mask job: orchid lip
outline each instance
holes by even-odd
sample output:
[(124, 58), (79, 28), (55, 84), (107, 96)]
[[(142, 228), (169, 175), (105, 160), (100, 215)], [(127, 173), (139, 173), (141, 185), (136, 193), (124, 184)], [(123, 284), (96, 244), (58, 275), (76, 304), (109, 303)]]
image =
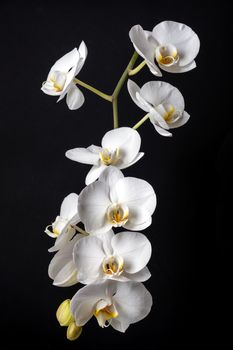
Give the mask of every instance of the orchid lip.
[(103, 148), (100, 152), (99, 154), (101, 162), (105, 165), (109, 165), (114, 164), (119, 160), (119, 148), (117, 148), (114, 150), (113, 151), (108, 149), (109, 148)]
[(104, 259), (102, 264), (103, 272), (108, 276), (114, 276), (112, 275), (120, 276), (123, 272), (123, 267), (124, 263), (123, 259), (119, 256), (110, 256), (105, 258)]
[(112, 224), (114, 227), (118, 227), (122, 226), (128, 221), (129, 213), (128, 206), (124, 204), (125, 205), (119, 204), (113, 204), (108, 207), (107, 214), (108, 219)]
[(161, 65), (168, 67), (172, 66), (178, 62), (179, 58), (179, 56), (177, 50), (175, 46), (171, 44), (166, 44), (168, 45), (161, 45), (156, 48), (155, 53), (155, 58), (157, 62)]
[[(95, 309), (94, 315), (96, 318), (100, 327), (104, 328), (109, 326), (111, 324), (111, 320), (118, 317), (119, 315), (116, 308), (114, 304), (110, 304), (110, 305), (106, 303), (106, 304), (104, 302), (104, 300), (100, 300), (97, 304), (96, 307), (96, 311)], [(104, 304), (106, 305), (100, 308), (98, 307), (99, 303), (100, 305)]]
[(61, 92), (63, 89), (67, 78), (67, 74), (59, 71), (54, 71), (50, 74), (49, 81), (52, 85), (53, 89), (57, 92)]

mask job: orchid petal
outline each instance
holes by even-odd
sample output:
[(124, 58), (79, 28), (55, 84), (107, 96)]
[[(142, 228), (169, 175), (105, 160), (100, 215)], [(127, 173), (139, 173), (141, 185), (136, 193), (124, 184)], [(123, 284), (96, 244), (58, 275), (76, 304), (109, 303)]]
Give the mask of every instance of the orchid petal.
[(136, 232), (129, 232), (125, 231), (117, 234), (113, 237), (111, 242), (114, 254), (118, 255), (122, 257), (124, 261), (124, 269), (127, 273), (131, 273), (133, 274), (139, 271), (145, 267), (150, 259), (151, 255), (151, 245), (149, 241), (146, 236), (140, 233)]
[(86, 187), (82, 191), (79, 196), (78, 209), (81, 221), (85, 224), (85, 230), (90, 233), (103, 233), (109, 231), (112, 227), (111, 223), (107, 220), (106, 216), (107, 208), (111, 203), (109, 197), (109, 191), (108, 186), (102, 182), (98, 181), (91, 184)]
[(85, 180), (85, 184), (88, 185), (97, 180), (102, 173), (107, 167), (106, 165), (102, 164), (98, 165), (93, 165), (91, 169), (89, 171), (87, 175)]
[(85, 100), (84, 96), (80, 89), (73, 83), (72, 83), (69, 90), (68, 89), (66, 100), (68, 106), (70, 110), (75, 110), (81, 107), (83, 104)]
[(66, 155), (66, 157), (74, 161), (86, 164), (98, 165), (99, 161), (99, 155), (91, 151), (90, 149), (86, 148), (75, 148), (67, 151), (65, 155)]
[(140, 149), (141, 143), (141, 138), (138, 132), (135, 130), (131, 128), (127, 127), (123, 127), (111, 130), (105, 134), (102, 140), (102, 147), (105, 148), (112, 150), (119, 149), (120, 157), (120, 163), (125, 165), (131, 162), (137, 155)]

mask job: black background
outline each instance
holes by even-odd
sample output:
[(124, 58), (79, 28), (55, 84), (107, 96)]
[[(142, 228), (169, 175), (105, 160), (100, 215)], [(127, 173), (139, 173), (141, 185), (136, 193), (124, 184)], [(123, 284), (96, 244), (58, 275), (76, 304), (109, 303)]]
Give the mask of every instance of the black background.
[[(94, 346), (102, 347), (134, 345), (138, 344), (145, 348), (153, 345), (158, 349), (176, 347), (190, 349), (197, 346), (208, 346), (226, 341), (230, 327), (227, 321), (231, 295), (229, 290), (231, 251), (231, 204), (227, 205), (231, 181), (230, 164), (232, 160), (232, 103), (228, 96), (227, 82), (232, 65), (230, 50), (231, 23), (228, 19), (229, 9), (224, 2), (214, 5), (212, 1), (159, 1), (89, 3), (80, 1), (17, 3), (2, 1), (0, 13), (1, 47), (1, 172), (2, 176), (1, 267), (0, 349), (8, 349), (22, 345), (26, 348), (35, 348), (38, 343), (43, 349), (85, 349)], [(104, 133), (113, 127), (111, 104), (81, 88), (87, 100), (82, 108), (76, 111), (69, 111), (64, 100), (56, 105), (56, 99), (41, 93), (40, 88), (53, 62), (85, 40), (89, 53), (79, 78), (110, 94), (133, 53), (133, 49), (128, 37), (129, 29), (135, 24), (141, 24), (145, 29), (152, 30), (153, 26), (164, 20), (172, 20), (182, 22), (192, 27), (201, 39), (201, 50), (196, 60), (197, 68), (185, 74), (171, 74), (164, 72), (162, 79), (178, 87), (184, 96), (187, 110), (192, 116), (187, 125), (174, 131), (174, 138), (164, 138), (157, 134), (149, 122), (139, 129), (142, 139), (142, 149), (146, 154), (139, 163), (125, 170), (124, 174), (146, 179), (154, 186), (158, 199), (158, 205), (153, 218), (153, 224), (145, 231), (153, 246), (153, 256), (149, 264), (153, 277), (145, 284), (154, 297), (154, 307), (146, 319), (130, 327), (124, 335), (110, 328), (102, 330), (93, 319), (84, 329), (82, 336), (74, 343), (65, 340), (65, 329), (59, 326), (55, 317), (56, 308), (62, 300), (72, 297), (78, 287), (55, 288), (47, 275), (47, 267), (52, 256), (47, 251), (53, 241), (43, 233), (44, 227), (53, 221), (58, 213), (61, 201), (70, 192), (79, 193), (84, 186), (84, 179), (89, 167), (70, 161), (64, 157), (65, 150), (75, 147), (99, 144)], [(119, 125), (132, 126), (144, 114), (131, 100), (125, 85), (119, 97)], [(132, 79), (140, 85), (156, 78), (145, 68)]]

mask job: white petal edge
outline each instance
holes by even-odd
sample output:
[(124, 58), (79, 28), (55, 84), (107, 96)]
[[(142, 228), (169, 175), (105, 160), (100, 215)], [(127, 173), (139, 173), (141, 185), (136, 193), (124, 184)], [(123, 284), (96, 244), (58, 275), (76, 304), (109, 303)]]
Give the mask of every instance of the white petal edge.
[(106, 214), (108, 206), (111, 204), (109, 197), (109, 189), (107, 185), (102, 182), (98, 181), (89, 185), (83, 189), (79, 196), (78, 209), (81, 221), (85, 224), (85, 230), (89, 233), (93, 234), (104, 233), (110, 230), (112, 226), (107, 219)]
[(65, 154), (66, 157), (74, 161), (79, 162), (85, 164), (98, 165), (99, 161), (99, 155), (91, 151), (87, 148), (75, 148), (67, 151)]
[(103, 164), (98, 164), (100, 165), (93, 165), (91, 169), (89, 171), (87, 175), (85, 180), (85, 184), (88, 185), (92, 183), (99, 178), (99, 177), (102, 173), (107, 167), (107, 166)]
[(170, 127), (171, 128), (177, 128), (182, 126), (186, 124), (190, 118), (190, 115), (185, 111), (184, 110), (182, 117), (177, 120), (176, 122), (171, 124)]
[(94, 281), (99, 279), (97, 278), (102, 278), (102, 273), (101, 266), (103, 260), (105, 256), (105, 253), (103, 248), (103, 244), (102, 240), (96, 237), (92, 236), (88, 236), (78, 241), (74, 247), (73, 253), (75, 265), (78, 271), (78, 278), (81, 283), (88, 284)]
[(168, 67), (162, 66), (164, 67), (159, 67), (161, 68), (165, 71), (166, 71), (170, 73), (184, 73), (189, 71), (195, 68), (196, 68), (196, 63), (197, 62), (193, 61), (191, 63), (185, 66), (179, 67), (181, 66), (176, 65)]
[(73, 83), (72, 83), (70, 88), (67, 93), (66, 101), (68, 106), (70, 110), (75, 110), (81, 107), (83, 104), (85, 100), (84, 96), (80, 89)]
[(148, 280), (151, 276), (151, 274), (148, 268), (146, 267), (144, 267), (144, 268), (136, 273), (132, 274), (129, 274), (125, 272), (124, 275), (127, 278), (132, 281), (137, 282), (144, 282)]
[(140, 95), (140, 87), (133, 81), (129, 79), (128, 78), (127, 85), (128, 91), (132, 99), (137, 106), (146, 112), (149, 112), (149, 110), (145, 104), (140, 102), (137, 97), (136, 94), (139, 93)]
[(80, 55), (77, 49), (78, 48), (75, 48), (69, 52), (56, 61), (54, 65), (52, 66), (51, 71), (58, 70), (56, 71), (68, 72), (70, 69), (71, 68), (77, 64), (80, 58)]
[(150, 119), (151, 122), (155, 129), (161, 136), (172, 137), (172, 133), (171, 133), (157, 125), (155, 122)]
[(119, 315), (116, 319), (113, 319), (111, 323), (112, 327), (124, 333), (130, 324), (135, 323), (141, 320), (146, 317), (149, 313), (151, 309), (152, 305), (152, 299), (151, 295), (142, 283), (132, 282), (122, 283), (118, 282), (117, 285), (117, 289), (116, 293), (113, 298), (115, 306), (118, 311)]
[(134, 274), (134, 273), (138, 272), (144, 268), (147, 264), (150, 259), (151, 255), (152, 248), (150, 243), (146, 236), (138, 232), (130, 232), (124, 231), (117, 234), (113, 237), (111, 242), (114, 254), (118, 255), (122, 257), (124, 261), (124, 270), (128, 273)]
[(65, 197), (61, 205), (60, 214), (60, 215), (62, 218), (70, 220), (71, 219), (77, 214), (78, 210), (78, 195), (75, 193), (71, 193)]
[[(129, 127), (119, 127), (121, 128), (114, 129), (107, 132), (104, 136), (102, 140), (102, 147), (107, 149), (114, 150), (118, 148), (120, 155), (119, 164), (127, 164), (133, 161), (133, 159), (137, 156), (140, 149), (141, 143), (141, 137), (137, 131)], [(118, 163), (115, 164), (118, 166)]]
[(139, 152), (135, 159), (131, 162), (131, 163), (120, 166), (119, 165), (119, 169), (121, 169), (121, 170), (129, 167), (134, 164), (138, 161), (144, 156), (144, 152)]

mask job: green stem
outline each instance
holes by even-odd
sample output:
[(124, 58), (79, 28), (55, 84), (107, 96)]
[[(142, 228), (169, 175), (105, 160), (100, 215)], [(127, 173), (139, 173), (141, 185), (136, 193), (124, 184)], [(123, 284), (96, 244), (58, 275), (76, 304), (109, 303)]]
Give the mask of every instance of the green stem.
[(106, 94), (95, 88), (88, 84), (87, 84), (76, 78), (74, 79), (74, 83), (79, 85), (85, 88), (90, 91), (91, 91), (102, 98), (110, 102), (112, 102), (112, 96)]
[(118, 99), (116, 96), (113, 100), (113, 123), (114, 129), (117, 128), (118, 128)]
[(149, 118), (150, 114), (149, 113), (145, 115), (139, 122), (135, 124), (132, 128), (136, 130), (138, 128)]
[(133, 69), (129, 70), (128, 74), (130, 75), (128, 76), (132, 76), (138, 73), (146, 64), (146, 60), (145, 60), (141, 62), (138, 66)]
[(113, 114), (114, 128), (117, 128), (119, 124), (118, 121), (118, 110), (117, 99), (121, 89), (128, 76), (129, 71), (132, 69), (138, 57), (138, 53), (135, 51), (129, 63), (123, 73), (114, 90), (112, 96), (113, 110)]

